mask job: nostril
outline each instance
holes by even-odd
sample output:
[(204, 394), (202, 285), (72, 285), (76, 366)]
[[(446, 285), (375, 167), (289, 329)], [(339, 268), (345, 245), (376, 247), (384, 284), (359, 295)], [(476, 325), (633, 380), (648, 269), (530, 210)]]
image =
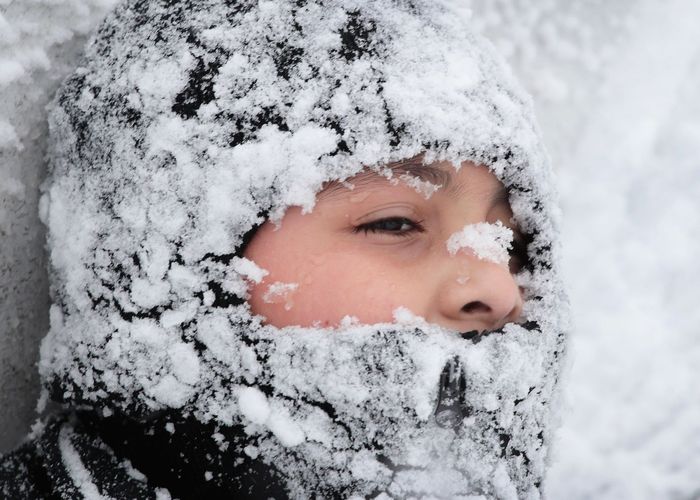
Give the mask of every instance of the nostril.
[(466, 304), (462, 307), (462, 312), (470, 314), (471, 313), (490, 313), (492, 309), (488, 305), (480, 301), (473, 301)]

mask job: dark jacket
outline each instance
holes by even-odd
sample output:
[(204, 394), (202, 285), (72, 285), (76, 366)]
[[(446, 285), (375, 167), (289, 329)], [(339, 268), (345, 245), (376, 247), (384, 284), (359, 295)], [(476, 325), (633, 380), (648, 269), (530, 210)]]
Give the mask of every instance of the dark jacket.
[(236, 446), (229, 430), (227, 435), (229, 446), (222, 452), (211, 438), (218, 430), (214, 425), (201, 425), (195, 420), (164, 414), (147, 422), (140, 422), (114, 416), (106, 418), (87, 412), (60, 413), (48, 419), (43, 428), (16, 450), (0, 458), (0, 498), (18, 500), (100, 498), (153, 500), (178, 499), (287, 498), (272, 469), (249, 458)]

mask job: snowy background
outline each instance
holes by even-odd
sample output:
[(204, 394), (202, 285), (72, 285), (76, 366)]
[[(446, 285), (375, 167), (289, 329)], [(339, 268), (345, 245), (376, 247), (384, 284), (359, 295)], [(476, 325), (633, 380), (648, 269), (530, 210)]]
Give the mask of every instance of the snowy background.
[[(695, 0), (537, 0), (461, 0), (472, 9), (475, 26), (488, 35), (511, 62), (516, 73), (532, 93), (559, 179), (564, 213), (564, 263), (576, 316), (567, 381), (568, 404), (554, 454), (547, 488), (552, 499), (700, 499), (700, 265), (700, 70), (700, 3)], [(37, 216), (38, 187), (45, 170), (43, 158), (47, 131), (44, 108), (62, 78), (74, 67), (87, 34), (115, 2), (111, 0), (0, 0), (0, 452), (13, 448), (27, 431), (33, 419), (38, 387), (34, 364), (38, 355), (38, 343), (48, 327), (48, 286), (45, 274), (44, 235)]]

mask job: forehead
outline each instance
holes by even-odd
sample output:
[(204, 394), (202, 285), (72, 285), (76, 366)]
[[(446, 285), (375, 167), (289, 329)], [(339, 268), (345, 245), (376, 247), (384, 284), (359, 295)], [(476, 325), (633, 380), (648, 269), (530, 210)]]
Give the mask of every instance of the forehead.
[(430, 164), (423, 164), (419, 158), (390, 164), (377, 170), (366, 170), (343, 182), (335, 181), (328, 183), (319, 194), (319, 199), (330, 197), (338, 194), (407, 184), (423, 194), (435, 192), (437, 189), (453, 198), (459, 198), (465, 196), (475, 196), (487, 198), (493, 205), (501, 203), (508, 204), (508, 193), (505, 187), (487, 167), (469, 162), (464, 162), (457, 167), (450, 162), (438, 162)]

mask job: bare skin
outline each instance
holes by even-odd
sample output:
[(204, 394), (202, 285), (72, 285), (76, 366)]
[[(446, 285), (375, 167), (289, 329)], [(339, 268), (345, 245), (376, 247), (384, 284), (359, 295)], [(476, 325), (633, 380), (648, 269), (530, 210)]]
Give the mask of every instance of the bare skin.
[[(513, 257), (510, 263), (496, 263), (480, 259), (468, 248), (451, 255), (446, 248), (447, 239), (468, 224), (500, 221), (517, 232), (503, 184), (485, 167), (465, 162), (458, 171), (448, 162), (422, 166), (418, 161), (415, 166), (395, 171), (399, 183), (373, 173), (363, 173), (345, 183), (331, 185), (317, 196), (317, 203), (311, 213), (302, 214), (300, 207), (290, 207), (278, 227), (268, 221), (259, 229), (247, 248), (244, 256), (269, 272), (261, 283), (251, 284), (249, 303), (253, 313), (263, 316), (266, 323), (276, 326), (335, 326), (346, 316), (352, 316), (366, 324), (393, 322), (393, 312), (400, 306), (432, 323), (458, 331), (491, 330), (518, 319), (522, 313), (523, 297), (514, 277), (518, 264)], [(412, 178), (444, 186), (428, 197), (409, 183)]]

